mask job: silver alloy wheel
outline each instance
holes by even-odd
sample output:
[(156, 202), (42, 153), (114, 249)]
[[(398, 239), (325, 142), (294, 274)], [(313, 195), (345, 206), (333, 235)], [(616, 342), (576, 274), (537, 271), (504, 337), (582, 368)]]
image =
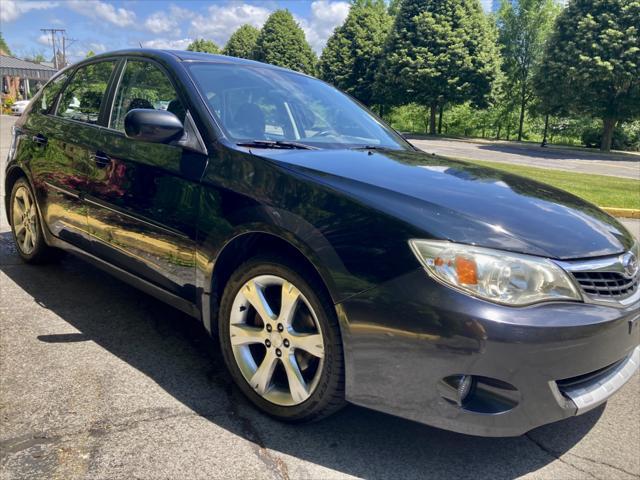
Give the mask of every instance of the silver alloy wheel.
[(23, 254), (30, 255), (34, 250), (36, 245), (38, 232), (37, 223), (37, 215), (35, 203), (29, 189), (21, 185), (16, 189), (13, 202), (12, 211), (12, 220), (14, 232), (18, 247)]
[(233, 302), (230, 319), (229, 335), (235, 361), (246, 381), (263, 398), (277, 405), (286, 406), (298, 405), (308, 399), (318, 384), (324, 363), (324, 340), (317, 316), (309, 302), (296, 286), (281, 277), (270, 275), (260, 275), (249, 280), (240, 288)]

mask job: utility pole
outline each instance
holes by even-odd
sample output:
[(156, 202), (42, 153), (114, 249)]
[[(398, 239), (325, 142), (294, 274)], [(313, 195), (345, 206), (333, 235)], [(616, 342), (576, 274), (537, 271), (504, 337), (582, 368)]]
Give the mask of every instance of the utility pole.
[(62, 34), (64, 39), (64, 34), (66, 33), (66, 29), (55, 29), (51, 28), (49, 29), (40, 29), (43, 33), (47, 34), (51, 34), (51, 40), (53, 52), (53, 60), (54, 66), (57, 71), (60, 67), (58, 61), (56, 47), (56, 38), (58, 33)]
[(68, 38), (65, 34), (62, 37), (62, 51), (63, 67), (66, 67), (68, 63), (67, 58), (67, 53), (66, 55), (67, 50), (71, 45), (77, 41), (77, 39)]

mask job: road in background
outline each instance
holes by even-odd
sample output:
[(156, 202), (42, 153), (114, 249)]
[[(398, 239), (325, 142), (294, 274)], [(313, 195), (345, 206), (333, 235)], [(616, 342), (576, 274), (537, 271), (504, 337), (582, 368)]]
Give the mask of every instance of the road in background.
[(581, 149), (554, 147), (542, 148), (538, 145), (512, 142), (496, 141), (473, 141), (436, 138), (423, 138), (409, 140), (417, 147), (427, 152), (461, 159), (480, 160), (570, 171), (578, 173), (588, 173), (631, 178), (640, 180), (640, 154), (627, 154), (615, 153), (609, 154)]
[[(308, 425), (285, 425), (258, 413), (241, 395), (226, 372), (215, 342), (209, 339), (194, 320), (71, 256), (52, 265), (30, 266), (21, 262), (14, 248), (8, 226), (3, 221), (0, 232), (0, 478), (103, 479), (225, 479), (236, 478), (269, 479), (422, 478), (491, 479), (637, 479), (640, 474), (640, 413), (640, 387), (638, 374), (606, 404), (587, 414), (536, 429), (522, 437), (501, 439), (472, 437), (443, 431), (353, 406), (322, 422)], [(6, 123), (2, 118), (2, 169), (7, 149)]]

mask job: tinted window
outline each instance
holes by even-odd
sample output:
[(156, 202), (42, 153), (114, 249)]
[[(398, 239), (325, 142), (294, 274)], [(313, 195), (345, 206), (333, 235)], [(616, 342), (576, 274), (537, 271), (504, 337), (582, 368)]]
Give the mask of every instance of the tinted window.
[(62, 74), (54, 79), (44, 87), (36, 104), (34, 110), (37, 108), (40, 113), (48, 113), (51, 109), (55, 100), (61, 89), (64, 85), (67, 78), (67, 74)]
[(80, 68), (76, 71), (71, 80), (63, 92), (57, 110), (58, 116), (93, 124), (98, 122), (100, 107), (108, 85), (108, 81), (115, 66), (115, 61), (108, 61), (91, 64)]
[(291, 72), (268, 68), (218, 64), (195, 63), (189, 66), (198, 87), (229, 136), (236, 141), (257, 140), (293, 141), (321, 148), (347, 148), (373, 145), (396, 149), (407, 148), (407, 144), (391, 129), (379, 121), (346, 95), (325, 83), (309, 77)]
[(148, 62), (140, 61), (127, 61), (122, 79), (117, 91), (110, 122), (110, 127), (124, 132), (124, 119), (128, 111), (135, 109), (150, 109), (167, 110), (175, 114), (180, 120), (184, 122), (185, 111), (178, 97), (174, 88), (166, 74), (156, 66)]

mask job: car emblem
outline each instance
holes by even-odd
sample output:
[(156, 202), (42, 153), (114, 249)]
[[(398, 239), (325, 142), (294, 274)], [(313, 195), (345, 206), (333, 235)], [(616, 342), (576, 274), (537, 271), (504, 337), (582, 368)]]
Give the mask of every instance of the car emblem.
[(624, 275), (628, 278), (633, 278), (638, 272), (639, 267), (638, 260), (634, 254), (629, 252), (622, 256), (622, 264)]

